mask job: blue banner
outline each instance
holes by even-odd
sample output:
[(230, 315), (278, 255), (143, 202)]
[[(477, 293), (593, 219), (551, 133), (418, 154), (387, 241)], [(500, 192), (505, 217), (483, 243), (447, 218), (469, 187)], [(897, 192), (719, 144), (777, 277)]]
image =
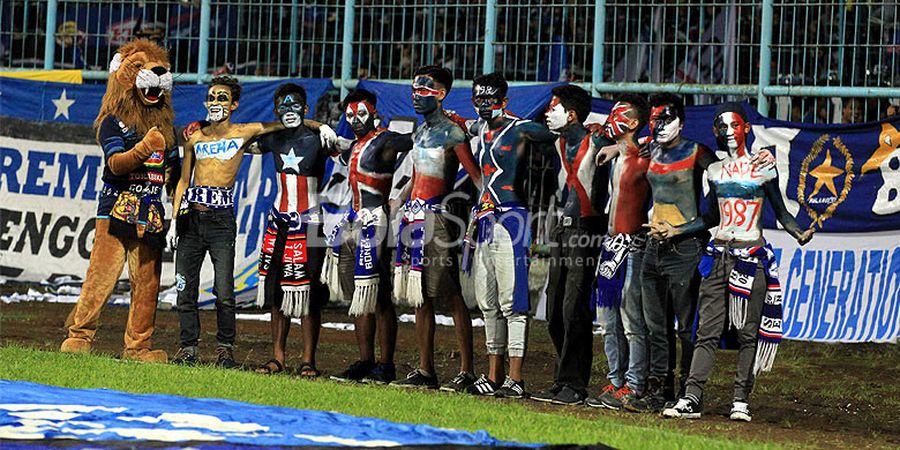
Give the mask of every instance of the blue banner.
[[(101, 102), (106, 89), (106, 84), (75, 84), (32, 81), (2, 77), (0, 81), (0, 115), (26, 120), (60, 122), (92, 125), (99, 111)], [(288, 81), (303, 86), (307, 92), (307, 99), (310, 106), (308, 118), (313, 118), (316, 102), (325, 92), (333, 87), (331, 79), (286, 79), (274, 81), (243, 83), (239, 107), (232, 116), (234, 122), (277, 121), (273, 111), (273, 95), (278, 86)], [(175, 113), (176, 125), (181, 126), (205, 118), (207, 113), (204, 106), (208, 85), (176, 84), (171, 96)]]
[(382, 447), (406, 445), (524, 446), (514, 442), (499, 441), (484, 431), (469, 432), (422, 425), (396, 423), (385, 420), (352, 416), (338, 413), (251, 404), (223, 399), (200, 399), (168, 395), (136, 394), (105, 389), (70, 389), (27, 382), (0, 380), (0, 426), (5, 440), (39, 440), (68, 439), (92, 441), (223, 442), (237, 444), (299, 446), (308, 445), (327, 446)]

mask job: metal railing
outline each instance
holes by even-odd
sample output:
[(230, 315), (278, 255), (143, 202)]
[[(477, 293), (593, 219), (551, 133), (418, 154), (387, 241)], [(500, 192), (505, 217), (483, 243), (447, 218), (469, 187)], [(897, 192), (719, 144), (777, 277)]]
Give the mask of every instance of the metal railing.
[(402, 2), (383, 0), (292, 0), (270, 1), (232, 0), (149, 0), (138, 3), (89, 0), (3, 0), (0, 10), (0, 68), (7, 70), (35, 68), (83, 68), (85, 79), (105, 79), (108, 61), (117, 46), (135, 36), (154, 38), (170, 49), (173, 68), (181, 82), (203, 82), (215, 73), (230, 72), (249, 80), (282, 77), (330, 78), (344, 91), (362, 78), (407, 81), (417, 66), (436, 63), (451, 68), (462, 87), (477, 74), (500, 70), (514, 83), (575, 82), (602, 96), (620, 92), (676, 92), (686, 95), (688, 103), (709, 103), (723, 98), (752, 97), (761, 113), (803, 121), (824, 122), (870, 120), (883, 116), (886, 99), (899, 97), (900, 71), (900, 1), (795, 0), (680, 0), (661, 2), (642, 0), (413, 0)]

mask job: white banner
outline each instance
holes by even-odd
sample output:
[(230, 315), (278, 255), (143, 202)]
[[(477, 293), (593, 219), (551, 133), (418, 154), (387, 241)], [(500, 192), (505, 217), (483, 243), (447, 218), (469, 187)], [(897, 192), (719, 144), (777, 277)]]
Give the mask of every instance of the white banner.
[[(99, 146), (25, 140), (0, 136), (0, 273), (6, 278), (28, 281), (39, 281), (55, 275), (69, 275), (85, 277), (92, 246), (98, 193), (102, 187), (102, 154)], [(235, 268), (235, 291), (239, 304), (255, 301), (258, 254), (268, 212), (277, 192), (271, 155), (245, 157), (237, 177), (235, 198), (237, 225)], [(211, 261), (207, 258), (201, 271), (200, 305), (209, 305), (213, 302), (212, 287), (213, 274)], [(174, 304), (174, 263), (163, 263), (161, 297), (163, 301)], [(349, 193), (345, 182), (329, 189), (324, 200), (345, 205)], [(335, 214), (326, 214), (326, 227), (337, 220)], [(171, 205), (167, 204), (167, 219), (171, 214)], [(167, 254), (164, 259), (172, 262), (172, 254)], [(126, 267), (121, 279), (128, 279)], [(335, 170), (341, 170), (343, 166), (335, 165)]]

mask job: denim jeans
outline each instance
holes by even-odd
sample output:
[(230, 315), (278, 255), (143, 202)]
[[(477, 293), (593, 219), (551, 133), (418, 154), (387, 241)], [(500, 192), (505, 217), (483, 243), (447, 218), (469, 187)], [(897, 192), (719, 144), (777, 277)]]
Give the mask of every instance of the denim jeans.
[(643, 318), (641, 284), (641, 269), (643, 262), (644, 250), (629, 254), (626, 264), (626, 275), (621, 304), (618, 308), (600, 308), (599, 317), (603, 328), (604, 348), (609, 366), (608, 380), (618, 388), (626, 384), (632, 389), (638, 392), (642, 392), (646, 381), (648, 365), (647, 328)]
[(671, 307), (677, 320), (676, 334), (681, 344), (680, 373), (681, 383), (684, 383), (689, 373), (694, 344), (692, 336), (699, 282), (699, 273), (697, 268), (705, 243), (696, 237), (686, 237), (673, 241), (659, 241), (655, 239), (648, 240), (645, 252), (642, 274), (643, 312), (649, 334), (650, 360), (650, 376), (661, 379), (665, 378), (669, 369), (669, 329), (675, 325), (666, 316), (671, 301)]
[(217, 320), (217, 346), (233, 347), (235, 339), (235, 301), (233, 275), (234, 269), (236, 226), (233, 209), (229, 209), (202, 211), (192, 209), (179, 219), (185, 225), (179, 228), (180, 233), (175, 258), (177, 305), (181, 327), (180, 338), (182, 347), (198, 346), (200, 334), (200, 322), (198, 308), (200, 270), (207, 251), (213, 264), (214, 274), (213, 294), (216, 298)]

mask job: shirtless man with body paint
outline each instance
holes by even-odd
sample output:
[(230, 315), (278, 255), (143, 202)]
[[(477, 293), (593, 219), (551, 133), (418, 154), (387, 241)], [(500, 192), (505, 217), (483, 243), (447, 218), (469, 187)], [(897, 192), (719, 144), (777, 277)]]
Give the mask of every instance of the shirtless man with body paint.
[(666, 239), (718, 226), (714, 239), (707, 246), (699, 267), (703, 279), (700, 288), (697, 339), (684, 394), (675, 405), (664, 409), (664, 417), (701, 418), (703, 391), (713, 367), (715, 351), (727, 320), (738, 330), (739, 348), (731, 420), (751, 421), (748, 399), (758, 372), (770, 370), (782, 335), (782, 298), (774, 251), (762, 236), (761, 216), (765, 201), (770, 202), (777, 219), (800, 245), (805, 245), (814, 235), (814, 227), (803, 231), (787, 210), (779, 188), (777, 170), (771, 166), (764, 168), (757, 167), (747, 147), (746, 139), (751, 129), (741, 104), (727, 103), (717, 107), (713, 129), (720, 149), (729, 153), (725, 159), (711, 164), (708, 169), (711, 207), (706, 215), (676, 227), (666, 223), (652, 225), (653, 231)]
[[(677, 328), (677, 337), (681, 345), (679, 396), (684, 395), (683, 386), (687, 379), (693, 352), (693, 331), (699, 275), (696, 269), (709, 233), (704, 229), (667, 239), (651, 232), (645, 251), (641, 281), (644, 318), (648, 328), (650, 360), (647, 388), (643, 397), (625, 396), (625, 409), (637, 412), (659, 412), (667, 401), (674, 400), (674, 374), (669, 371), (674, 369), (674, 342), (669, 341), (669, 330)], [(667, 223), (677, 228), (700, 217), (699, 201), (702, 196), (701, 184), (703, 172), (718, 159), (713, 152), (704, 146), (684, 138), (681, 134), (684, 123), (684, 106), (681, 98), (672, 94), (657, 94), (650, 97), (650, 124), (651, 138), (648, 144), (652, 160), (647, 175), (652, 190), (653, 204), (651, 223), (658, 224)], [(764, 166), (774, 163), (774, 157), (765, 149), (753, 157), (753, 163)], [(677, 321), (666, 313), (671, 310)]]
[[(471, 126), (470, 133), (479, 137), (482, 187), (474, 212), (473, 225), (468, 234), (475, 240), (474, 261), (472, 267), (476, 300), (484, 316), (489, 369), (487, 376), (483, 375), (465, 391), (477, 395), (491, 395), (510, 398), (522, 398), (526, 395), (522, 368), (526, 351), (526, 339), (530, 308), (528, 285), (528, 248), (530, 243), (529, 216), (526, 206), (523, 184), (528, 146), (543, 144), (550, 152), (559, 136), (544, 125), (511, 117), (503, 113), (509, 101), (507, 95), (508, 85), (501, 73), (491, 73), (474, 79), (472, 101), (480, 118)], [(508, 376), (506, 375), (505, 358), (508, 354), (510, 363)]]
[(598, 167), (594, 162), (597, 152), (614, 142), (605, 136), (591, 133), (583, 124), (591, 110), (591, 96), (586, 90), (573, 85), (555, 87), (546, 115), (547, 128), (561, 133), (555, 145), (565, 179), (566, 193), (562, 216), (551, 236), (555, 244), (551, 251), (550, 275), (547, 290), (547, 316), (549, 332), (557, 353), (553, 386), (530, 396), (533, 400), (563, 405), (582, 404), (586, 398), (593, 361), (591, 291), (601, 241), (607, 226), (604, 212), (608, 199), (609, 170), (607, 166)]
[(404, 301), (416, 308), (416, 338), (419, 356), (419, 367), (408, 374), (405, 379), (394, 381), (394, 385), (409, 387), (438, 388), (438, 381), (434, 366), (434, 339), (435, 327), (434, 304), (439, 298), (447, 298), (451, 308), (461, 352), (460, 374), (444, 387), (454, 391), (462, 389), (472, 377), (472, 341), (471, 318), (460, 291), (457, 251), (458, 234), (452, 230), (453, 222), (443, 215), (443, 202), (452, 189), (460, 162), (476, 184), (480, 184), (480, 177), (464, 130), (446, 114), (441, 103), (452, 87), (453, 77), (449, 70), (435, 66), (425, 66), (416, 71), (412, 85), (412, 99), (414, 110), (425, 118), (424, 123), (414, 131), (412, 154), (414, 168), (410, 196), (403, 208), (394, 273), (394, 297), (399, 301)]
[(646, 333), (641, 301), (640, 273), (646, 237), (642, 227), (646, 220), (650, 197), (650, 187), (646, 177), (650, 160), (642, 156), (636, 137), (648, 119), (647, 104), (643, 97), (626, 93), (617, 99), (604, 126), (604, 133), (617, 143), (598, 152), (597, 162), (604, 165), (612, 155), (614, 165), (610, 170), (612, 182), (611, 186), (607, 235), (602, 244), (592, 300), (597, 308), (604, 332), (604, 348), (609, 365), (608, 384), (597, 397), (588, 398), (585, 402), (588, 406), (621, 410), (625, 395), (643, 392), (646, 379), (647, 353)]
[(180, 241), (180, 246), (176, 251), (176, 275), (177, 305), (181, 326), (180, 350), (173, 360), (175, 364), (193, 365), (198, 363), (198, 345), (200, 334), (198, 303), (200, 270), (205, 254), (209, 253), (214, 266), (218, 332), (217, 337), (217, 365), (230, 368), (238, 366), (233, 357), (235, 330), (235, 305), (233, 277), (236, 228), (233, 206), (233, 187), (245, 148), (251, 139), (257, 136), (284, 128), (281, 123), (254, 123), (236, 124), (231, 122), (231, 116), (239, 104), (241, 89), (236, 78), (224, 76), (212, 79), (207, 96), (208, 126), (201, 128), (201, 124), (191, 124), (186, 132), (191, 133), (186, 141), (181, 176), (175, 191), (174, 200), (176, 206), (169, 238), (173, 245)]
[[(352, 196), (351, 207), (335, 234), (326, 270), (329, 287), (341, 287), (339, 294), (350, 303), (349, 314), (354, 317), (356, 338), (359, 349), (359, 359), (341, 373), (330, 378), (340, 381), (356, 381), (386, 384), (396, 380), (394, 359), (397, 331), (397, 317), (391, 297), (390, 251), (386, 241), (389, 224), (389, 207), (388, 196), (399, 153), (408, 152), (414, 146), (410, 135), (397, 133), (377, 125), (376, 95), (368, 91), (360, 89), (350, 92), (342, 103), (345, 116), (356, 138), (339, 157), (339, 162), (348, 166), (348, 180)], [(380, 355), (377, 361), (375, 355), (376, 330)]]

